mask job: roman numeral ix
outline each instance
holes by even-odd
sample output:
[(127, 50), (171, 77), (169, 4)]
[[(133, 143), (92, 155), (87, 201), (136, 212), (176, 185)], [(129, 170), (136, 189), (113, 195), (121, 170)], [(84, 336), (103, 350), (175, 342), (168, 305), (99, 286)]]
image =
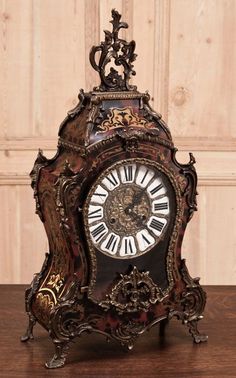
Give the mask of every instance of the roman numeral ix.
[(99, 219), (102, 215), (102, 210), (100, 209), (96, 209), (98, 210), (95, 210), (89, 213), (88, 216), (89, 219), (97, 219), (95, 218)]

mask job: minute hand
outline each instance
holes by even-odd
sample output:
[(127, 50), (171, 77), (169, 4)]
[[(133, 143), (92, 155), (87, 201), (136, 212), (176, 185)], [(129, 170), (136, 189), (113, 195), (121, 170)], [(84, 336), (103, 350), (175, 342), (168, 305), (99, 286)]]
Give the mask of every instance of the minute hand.
[(142, 189), (136, 196), (134, 196), (132, 203), (133, 208), (135, 205), (139, 204), (142, 198), (144, 193), (146, 190), (146, 188)]

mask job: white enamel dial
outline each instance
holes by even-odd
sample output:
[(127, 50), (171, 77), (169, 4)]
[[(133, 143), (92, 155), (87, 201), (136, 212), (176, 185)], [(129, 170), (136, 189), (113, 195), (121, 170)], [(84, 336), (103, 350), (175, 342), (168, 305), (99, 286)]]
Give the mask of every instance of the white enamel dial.
[(120, 259), (137, 257), (145, 253), (151, 249), (160, 241), (168, 226), (170, 215), (170, 203), (166, 180), (163, 173), (153, 164), (145, 160), (133, 159), (129, 159), (116, 164), (111, 168), (107, 169), (97, 180), (91, 189), (86, 202), (84, 213), (85, 221), (91, 242), (96, 248), (106, 255)]

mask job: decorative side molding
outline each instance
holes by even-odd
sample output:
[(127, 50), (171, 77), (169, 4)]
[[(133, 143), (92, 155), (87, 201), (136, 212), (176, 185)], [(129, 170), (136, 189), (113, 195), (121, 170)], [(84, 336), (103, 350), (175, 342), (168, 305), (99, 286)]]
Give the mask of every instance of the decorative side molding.
[(181, 164), (177, 161), (176, 157), (176, 153), (179, 149), (175, 148), (172, 155), (173, 161), (178, 168), (180, 168), (180, 172), (185, 176), (187, 180), (187, 184), (185, 190), (185, 192), (187, 203), (189, 207), (189, 212), (188, 221), (192, 218), (194, 211), (197, 211), (197, 203), (196, 198), (197, 194), (198, 194), (196, 189), (197, 185), (197, 175), (195, 170), (194, 165), (196, 161), (192, 153), (189, 153), (190, 161), (186, 164)]
[(185, 324), (188, 326), (190, 334), (193, 338), (195, 343), (205, 342), (208, 338), (208, 336), (199, 332), (197, 326), (198, 321), (203, 318), (203, 312), (205, 307), (206, 301), (206, 293), (199, 284), (200, 278), (192, 278), (189, 274), (188, 270), (185, 263), (185, 259), (182, 259), (181, 264), (181, 275), (186, 285), (185, 289), (178, 300), (181, 306), (182, 306), (182, 310), (170, 309), (169, 316), (170, 320), (174, 315)]
[(36, 204), (36, 215), (37, 213), (42, 221), (43, 221), (43, 215), (42, 215), (40, 203), (38, 193), (38, 185), (39, 177), (41, 169), (47, 165), (48, 163), (48, 159), (43, 155), (43, 151), (39, 149), (38, 154), (38, 155), (34, 164), (34, 166), (31, 172), (30, 173), (31, 182), (31, 186), (34, 192), (34, 196)]

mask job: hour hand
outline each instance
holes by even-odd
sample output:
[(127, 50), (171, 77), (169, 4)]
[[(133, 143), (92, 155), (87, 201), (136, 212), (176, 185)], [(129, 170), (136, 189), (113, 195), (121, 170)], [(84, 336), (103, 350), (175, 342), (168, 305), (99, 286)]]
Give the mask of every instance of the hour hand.
[(132, 200), (131, 204), (128, 205), (124, 210), (124, 211), (126, 214), (130, 214), (132, 210), (134, 207), (135, 206), (139, 204), (142, 198), (143, 194), (145, 191), (145, 189), (141, 190), (137, 195), (134, 195)]
[(136, 221), (138, 226), (142, 226), (143, 224), (146, 220), (146, 216), (144, 215), (139, 215), (131, 210), (128, 213), (132, 219)]

